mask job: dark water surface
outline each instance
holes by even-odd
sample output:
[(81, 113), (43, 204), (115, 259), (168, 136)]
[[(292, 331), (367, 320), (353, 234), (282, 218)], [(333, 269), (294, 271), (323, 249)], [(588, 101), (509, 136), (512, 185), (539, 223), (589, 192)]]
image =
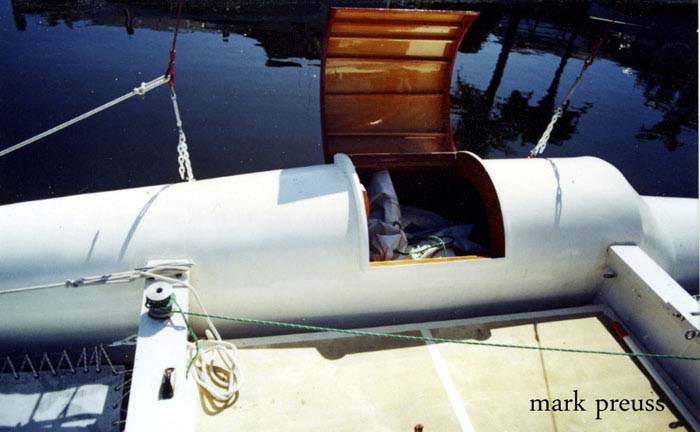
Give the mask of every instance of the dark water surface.
[[(390, 6), (477, 10), (482, 12), (462, 44), (455, 66), (452, 90), (452, 127), (458, 147), (488, 158), (525, 157), (539, 139), (593, 46), (599, 41), (609, 24), (590, 16), (628, 22), (613, 26), (593, 65), (588, 69), (563, 118), (556, 124), (545, 157), (593, 155), (615, 164), (642, 195), (698, 196), (698, 165), (697, 6), (627, 5), (625, 10), (598, 3), (541, 4), (510, 7), (449, 2), (402, 2)], [(319, 110), (320, 56), (328, 3), (309, 1), (230, 1), (228, 10), (196, 9), (204, 0), (190, 2), (178, 43), (177, 91), (195, 173), (199, 179), (264, 170), (322, 163)], [(10, 146), (131, 90), (134, 86), (163, 74), (166, 67), (175, 13), (166, 6), (137, 6), (103, 1), (53, 2), (12, 0), (0, 2), (0, 149)], [(177, 133), (166, 86), (148, 94), (144, 100), (133, 99), (55, 135), (0, 159), (0, 204), (81, 193), (179, 181), (176, 157)], [(352, 5), (387, 6), (387, 2), (364, 2)]]

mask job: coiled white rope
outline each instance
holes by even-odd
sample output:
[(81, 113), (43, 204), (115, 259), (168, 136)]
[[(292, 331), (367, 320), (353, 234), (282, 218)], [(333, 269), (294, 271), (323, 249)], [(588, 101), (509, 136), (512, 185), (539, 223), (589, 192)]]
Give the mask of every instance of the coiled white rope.
[[(232, 399), (238, 392), (242, 384), (243, 376), (239, 363), (237, 347), (233, 343), (222, 340), (221, 336), (210, 318), (206, 316), (207, 328), (205, 334), (207, 339), (189, 344), (191, 364), (194, 371), (194, 379), (201, 388), (208, 393), (217, 401), (226, 402)], [(181, 280), (164, 276), (154, 271), (173, 270), (181, 270), (185, 268), (173, 267), (160, 267), (150, 271), (142, 271), (138, 273), (144, 277), (149, 277), (173, 284), (182, 285), (188, 288), (193, 295), (204, 315), (208, 315), (196, 289), (192, 284)], [(223, 369), (225, 373), (219, 373), (216, 369)], [(221, 361), (221, 365), (217, 364), (217, 359)], [(183, 318), (187, 319), (184, 313)]]
[[(235, 344), (223, 340), (211, 319), (206, 317), (207, 328), (205, 331), (206, 339), (188, 343), (191, 364), (194, 371), (194, 378), (198, 385), (216, 400), (226, 402), (232, 399), (240, 389), (243, 381), (243, 373), (239, 366), (238, 352)], [(0, 295), (5, 294), (15, 294), (29, 291), (58, 288), (62, 287), (71, 288), (93, 285), (130, 282), (142, 278), (152, 278), (172, 284), (186, 287), (191, 292), (203, 314), (208, 315), (197, 290), (192, 284), (182, 280), (165, 276), (160, 272), (185, 272), (191, 270), (189, 265), (172, 265), (163, 265), (101, 275), (84, 277), (77, 279), (69, 279), (63, 282), (16, 288), (0, 291)], [(216, 371), (223, 369), (224, 373)], [(184, 313), (182, 318), (187, 319)]]

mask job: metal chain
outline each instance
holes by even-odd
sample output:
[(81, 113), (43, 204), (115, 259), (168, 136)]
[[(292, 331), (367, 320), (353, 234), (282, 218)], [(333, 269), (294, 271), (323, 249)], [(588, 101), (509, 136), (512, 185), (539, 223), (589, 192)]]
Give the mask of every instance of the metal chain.
[(535, 147), (534, 147), (527, 158), (534, 158), (543, 153), (548, 143), (552, 131), (555, 124), (563, 115), (564, 110), (567, 108), (569, 101), (576, 89), (582, 80), (584, 74), (587, 69), (594, 61), (598, 51), (606, 39), (610, 31), (610, 27), (608, 27), (596, 44), (589, 55), (585, 60), (577, 77), (559, 106), (556, 109), (545, 131)]
[(529, 157), (535, 157), (542, 153), (543, 153), (550, 138), (550, 135), (556, 122), (561, 118), (563, 114), (563, 110), (560, 105), (555, 111), (545, 131), (535, 147), (532, 150)]
[(179, 172), (181, 179), (191, 182), (195, 181), (193, 173), (185, 134), (183, 129), (176, 94), (173, 86), (171, 89), (171, 97), (173, 104), (174, 111), (176, 119), (176, 126), (178, 130), (179, 139), (177, 148), (178, 156)]

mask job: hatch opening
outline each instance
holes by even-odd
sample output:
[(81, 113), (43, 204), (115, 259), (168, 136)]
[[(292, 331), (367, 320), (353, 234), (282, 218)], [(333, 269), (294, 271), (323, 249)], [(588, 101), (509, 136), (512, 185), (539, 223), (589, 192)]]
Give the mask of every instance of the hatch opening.
[[(368, 231), (369, 235), (370, 259), (373, 265), (399, 264), (505, 257), (505, 246), (502, 217), (496, 192), (486, 171), (478, 158), (468, 153), (422, 154), (423, 163), (390, 163), (379, 167), (376, 159), (371, 166), (358, 166), (358, 174), (369, 195)], [(420, 155), (412, 155), (409, 159), (415, 159)], [(385, 190), (387, 182), (390, 191)]]

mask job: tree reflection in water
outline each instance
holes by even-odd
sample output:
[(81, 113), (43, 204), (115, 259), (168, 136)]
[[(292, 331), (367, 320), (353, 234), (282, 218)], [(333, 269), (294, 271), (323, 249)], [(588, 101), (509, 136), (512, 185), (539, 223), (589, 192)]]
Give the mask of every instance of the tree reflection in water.
[[(604, 25), (591, 25), (587, 6), (570, 7), (569, 19), (564, 21), (550, 20), (569, 37), (556, 40), (546, 51), (555, 51), (563, 46), (559, 64), (543, 97), (533, 104), (533, 91), (514, 90), (505, 98), (495, 98), (512, 49), (535, 44), (527, 39), (537, 40), (537, 29), (543, 18), (532, 10), (519, 9), (485, 13), (491, 32), (506, 20), (505, 31), (498, 35), (501, 49), (488, 87), (483, 91), (458, 76), (452, 95), (452, 107), (455, 118), (455, 139), (459, 148), (472, 151), (484, 157), (495, 151), (508, 155), (523, 155), (513, 145), (522, 147), (535, 144), (547, 126), (557, 105), (572, 83), (561, 83), (562, 74), (572, 55), (586, 56), (585, 50), (595, 44), (595, 37), (603, 34)], [(697, 130), (697, 45), (690, 29), (676, 28), (676, 32), (665, 32), (655, 28), (643, 28), (630, 36), (621, 31), (644, 26), (642, 24), (612, 26), (613, 31), (599, 55), (630, 65), (636, 72), (637, 85), (644, 89), (645, 105), (664, 114), (662, 120), (650, 126), (641, 125), (636, 138), (645, 141), (662, 141), (670, 152), (683, 143), (679, 136), (684, 127)], [(568, 107), (553, 129), (549, 143), (561, 146), (576, 132), (579, 119), (591, 108), (592, 103), (583, 103), (576, 107)], [(465, 43), (468, 53), (477, 51), (490, 32), (478, 31), (469, 34)], [(684, 29), (685, 35), (677, 34)]]
[[(679, 153), (696, 157), (698, 98), (697, 67), (697, 8), (691, 5), (604, 3), (521, 4), (515, 5), (446, 1), (374, 1), (240, 0), (218, 3), (208, 0), (186, 1), (184, 32), (221, 34), (221, 47), (208, 46), (200, 68), (188, 71), (194, 80), (208, 68), (230, 68), (247, 75), (236, 79), (257, 80), (262, 69), (282, 72), (293, 69), (311, 78), (299, 98), (308, 101), (306, 111), (312, 111), (317, 91), (316, 85), (328, 6), (387, 7), (477, 10), (481, 12), (460, 47), (460, 61), (472, 62), (466, 70), (457, 69), (451, 95), (453, 133), (457, 147), (487, 157), (521, 157), (527, 155), (543, 133), (584, 60), (609, 25), (593, 16), (627, 23), (613, 25), (610, 34), (573, 99), (551, 133), (549, 155), (597, 154), (608, 159), (626, 151), (633, 156), (614, 161), (627, 176), (642, 164), (631, 160), (642, 155), (671, 158)], [(139, 40), (143, 29), (170, 32), (173, 24), (171, 2), (143, 0), (118, 3), (102, 0), (82, 0), (78, 2), (59, 2), (35, 0), (11, 0), (15, 30), (31, 33), (37, 24), (47, 27), (64, 25), (68, 28), (91, 26), (122, 27), (124, 39)], [(238, 64), (240, 57), (224, 51), (240, 44), (241, 38), (252, 40), (264, 51), (264, 60), (258, 64)], [(611, 139), (598, 123), (612, 110), (625, 113), (617, 118), (623, 132)], [(686, 197), (697, 193), (696, 170), (680, 189)], [(633, 81), (623, 93), (610, 91), (623, 72)], [(210, 88), (209, 93), (234, 98), (236, 90), (230, 87)], [(251, 112), (261, 123), (274, 122), (274, 111)], [(277, 168), (261, 159), (244, 167), (250, 170)], [(654, 183), (648, 182), (639, 189), (646, 193), (659, 193)], [(297, 141), (316, 144), (317, 136), (308, 134)], [(250, 136), (265, 138), (268, 123)], [(202, 95), (202, 110), (214, 109), (214, 105)], [(296, 164), (317, 162), (310, 157), (298, 156)], [(301, 155), (310, 150), (290, 147), (289, 151)], [(321, 130), (312, 120), (307, 121), (310, 130)], [(677, 178), (668, 173), (669, 181), (677, 188)], [(689, 161), (683, 166), (686, 171), (697, 165)], [(266, 107), (282, 108), (271, 99)], [(235, 136), (236, 130), (220, 132)], [(193, 110), (198, 100), (192, 97)]]

